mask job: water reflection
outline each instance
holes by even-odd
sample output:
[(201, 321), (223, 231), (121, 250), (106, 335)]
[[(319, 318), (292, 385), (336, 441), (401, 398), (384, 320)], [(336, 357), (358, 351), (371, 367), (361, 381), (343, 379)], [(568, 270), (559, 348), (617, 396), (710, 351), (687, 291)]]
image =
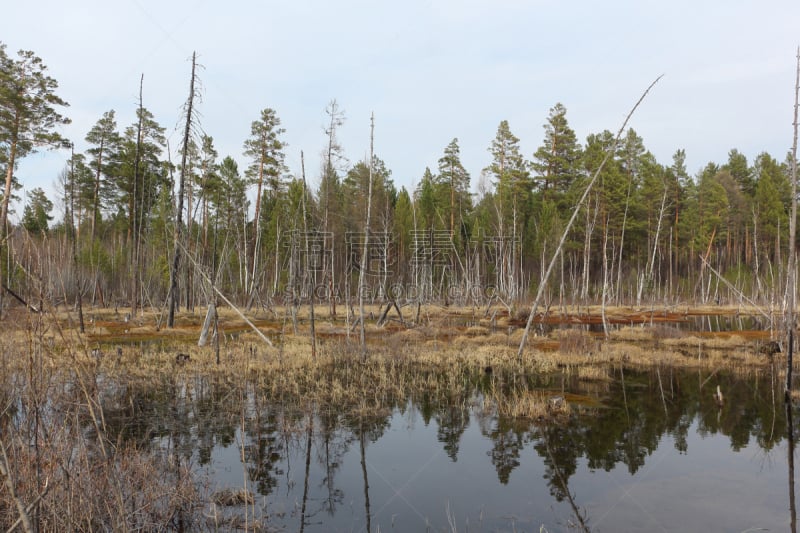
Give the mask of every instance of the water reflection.
[[(348, 412), (314, 406), (305, 411), (289, 400), (274, 398), (254, 385), (194, 377), (170, 377), (157, 384), (116, 386), (104, 398), (106, 420), (111, 432), (129, 441), (163, 447), (210, 475), (216, 487), (248, 487), (260, 496), (250, 512), (271, 526), (304, 531), (460, 529), (540, 530), (630, 530), (658, 528), (692, 530), (712, 524), (711, 529), (795, 529), (793, 410), (783, 407), (782, 387), (775, 368), (744, 378), (704, 371), (682, 372), (670, 369), (639, 373), (619, 367), (613, 370), (614, 379), (599, 387), (559, 376), (518, 378), (513, 384), (511, 375), (472, 379), (448, 396), (429, 395)], [(601, 407), (573, 406), (572, 416), (560, 422), (503, 418), (483, 398), (486, 387), (540, 386), (543, 382), (555, 390), (600, 396)], [(713, 399), (717, 386), (725, 394), (722, 406)]]

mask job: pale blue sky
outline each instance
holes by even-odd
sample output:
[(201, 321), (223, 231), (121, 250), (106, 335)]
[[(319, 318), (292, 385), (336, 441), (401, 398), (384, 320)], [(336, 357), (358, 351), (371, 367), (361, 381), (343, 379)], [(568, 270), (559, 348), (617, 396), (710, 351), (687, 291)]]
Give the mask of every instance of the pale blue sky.
[[(251, 123), (265, 107), (275, 108), (286, 130), (288, 167), (299, 174), (300, 150), (305, 151), (307, 176), (317, 183), (326, 104), (335, 97), (347, 115), (339, 136), (350, 162), (363, 158), (369, 148), (369, 115), (375, 112), (375, 151), (393, 172), (394, 183), (412, 190), (428, 165), (434, 170), (446, 144), (458, 137), (464, 163), (475, 185), (489, 160), (488, 147), (501, 120), (508, 120), (527, 159), (542, 142), (547, 111), (558, 101), (567, 107), (567, 118), (581, 140), (604, 129), (616, 131), (635, 100), (658, 75), (665, 75), (630, 122), (661, 163), (669, 164), (676, 149), (685, 148), (689, 173), (694, 174), (710, 161), (724, 163), (731, 148), (736, 148), (752, 161), (763, 150), (782, 160), (791, 146), (795, 56), (800, 39), (800, 3), (796, 1), (623, 1), (591, 2), (502, 0), (312, 1), (238, 1), (96, 0), (71, 2), (46, 0), (9, 3), (0, 19), (0, 38), (12, 53), (25, 48), (41, 56), (60, 85), (58, 94), (71, 104), (65, 112), (74, 122), (62, 131), (83, 151), (85, 134), (107, 109), (115, 109), (120, 130), (133, 123), (140, 75), (144, 74), (144, 104), (167, 130), (172, 148), (178, 146), (180, 109), (187, 97), (191, 51), (198, 52), (204, 93), (200, 107), (203, 131), (214, 137), (220, 156), (231, 155), (244, 168), (248, 161), (240, 154)], [(30, 156), (21, 162), (18, 174), (27, 189), (42, 185), (49, 193), (68, 156), (67, 152)]]

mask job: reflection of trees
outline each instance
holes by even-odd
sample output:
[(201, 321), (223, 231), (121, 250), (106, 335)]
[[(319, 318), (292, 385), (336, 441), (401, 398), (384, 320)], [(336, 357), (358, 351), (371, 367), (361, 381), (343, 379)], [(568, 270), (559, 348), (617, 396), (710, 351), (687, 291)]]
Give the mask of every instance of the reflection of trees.
[(359, 441), (361, 470), (362, 468), (365, 514), (365, 531), (371, 531), (371, 515), (369, 493), (369, 487), (366, 454), (367, 441), (372, 442), (376, 442), (384, 433), (389, 426), (391, 418), (388, 414), (384, 416), (376, 413), (377, 414), (365, 414), (351, 418), (346, 419), (345, 424), (353, 433)]
[(197, 378), (194, 390), (194, 412), (198, 445), (199, 464), (205, 465), (210, 462), (212, 449), (218, 445), (228, 447), (234, 443), (238, 422), (236, 414), (239, 410), (239, 395), (234, 387), (219, 379), (201, 379)]
[(140, 446), (148, 445), (154, 441), (164, 444), (171, 450), (187, 458), (197, 449), (200, 464), (208, 463), (213, 445), (229, 445), (233, 440), (236, 426), (235, 419), (227, 415), (237, 404), (231, 401), (230, 387), (217, 381), (198, 377), (190, 378), (169, 376), (157, 383), (120, 382), (106, 388), (102, 399), (104, 416), (109, 434), (120, 440)]
[[(564, 488), (575, 471), (578, 458), (585, 458), (590, 469), (611, 470), (621, 463), (633, 474), (643, 467), (648, 456), (654, 452), (665, 435), (671, 436), (678, 451), (686, 453), (689, 428), (695, 423), (701, 434), (721, 433), (729, 436), (733, 449), (741, 449), (753, 438), (765, 449), (770, 449), (785, 436), (777, 429), (785, 426), (785, 415), (778, 406), (780, 385), (769, 373), (739, 378), (715, 372), (690, 373), (667, 370), (660, 372), (634, 372), (627, 370), (610, 387), (602, 408), (581, 410), (567, 420), (551, 423), (514, 421), (479, 412), (478, 419), (482, 433), (492, 440), (493, 445), (490, 455), (501, 483), (507, 483), (511, 473), (520, 463), (520, 454), (526, 442), (530, 442), (547, 467), (545, 477), (555, 498), (560, 501), (567, 497)], [(718, 384), (725, 395), (725, 403), (721, 408), (715, 403), (712, 394)], [(567, 390), (580, 390), (580, 383), (566, 383)], [(564, 483), (557, 479), (555, 466)]]
[(543, 459), (546, 470), (544, 476), (548, 483), (551, 495), (559, 502), (571, 498), (567, 484), (569, 479), (577, 471), (577, 456), (574, 452), (573, 442), (581, 437), (575, 433), (579, 429), (571, 425), (544, 424), (539, 430), (533, 432), (537, 438), (534, 448)]
[[(785, 413), (779, 408), (780, 394), (775, 392), (780, 386), (773, 367), (763, 375), (758, 375), (740, 380), (730, 376), (714, 376), (697, 396), (700, 406), (698, 416), (698, 431), (701, 435), (721, 433), (730, 437), (732, 449), (738, 451), (747, 446), (753, 437), (763, 449), (770, 450), (785, 437), (779, 428), (785, 427)], [(716, 384), (720, 386), (725, 398), (724, 404), (720, 409), (711, 398), (712, 391)]]
[(489, 436), (493, 442), (493, 446), (490, 452), (491, 462), (496, 468), (499, 480), (503, 484), (507, 484), (510, 478), (511, 472), (520, 464), (519, 460), (521, 451), (523, 449), (525, 440), (525, 432), (521, 430), (520, 426), (515, 424), (510, 420), (500, 418), (497, 422), (494, 428), (490, 431)]
[(435, 417), (438, 425), (437, 436), (438, 441), (444, 444), (444, 449), (450, 459), (454, 462), (457, 460), (457, 456), (459, 449), (459, 444), (462, 436), (469, 424), (470, 418), (470, 413), (463, 403), (453, 406), (445, 406), (439, 409)]
[(287, 406), (276, 406), (264, 395), (251, 391), (248, 395), (249, 407), (246, 411), (244, 456), (249, 477), (256, 485), (259, 494), (268, 495), (278, 486), (278, 479), (284, 473), (281, 464), (295, 435), (299, 437), (299, 433), (308, 423), (305, 413)]
[(785, 404), (786, 420), (787, 444), (788, 481), (789, 485), (788, 489), (789, 495), (790, 517), (790, 525), (792, 533), (796, 533), (797, 529), (797, 518), (795, 496), (795, 481), (794, 477), (795, 469), (794, 463), (795, 447), (795, 431), (793, 421), (793, 408), (791, 400), (787, 398)]
[[(574, 403), (571, 417), (553, 422), (503, 418), (490, 410), (474, 413), (481, 433), (493, 442), (488, 454), (501, 483), (508, 484), (511, 474), (520, 464), (525, 447), (530, 446), (542, 459), (550, 492), (557, 501), (570, 500), (569, 481), (582, 457), (590, 469), (612, 470), (622, 464), (634, 475), (666, 436), (671, 437), (677, 450), (687, 452), (688, 432), (693, 425), (701, 435), (727, 434), (733, 449), (739, 450), (754, 440), (764, 449), (771, 450), (786, 437), (786, 411), (780, 408), (782, 386), (773, 370), (740, 379), (715, 371), (680, 372), (663, 369), (659, 372), (616, 371), (601, 408), (581, 408)], [(252, 384), (233, 384), (223, 379), (171, 376), (158, 383), (126, 383), (106, 388), (102, 398), (109, 433), (136, 444), (156, 444), (185, 456), (197, 451), (201, 465), (207, 463), (215, 446), (233, 446), (244, 415), (245, 468), (260, 494), (270, 494), (278, 484), (291, 450), (301, 450), (304, 458), (321, 466), (321, 478), (308, 480), (306, 518), (322, 512), (334, 515), (346, 497), (335, 481), (338, 470), (356, 442), (361, 452), (365, 505), (369, 496), (367, 461), (369, 444), (382, 437), (388, 427), (397, 399), (385, 399), (386, 405), (369, 405), (376, 413), (330, 409), (309, 412), (262, 392)], [(496, 371), (492, 377), (460, 377), (427, 394), (420, 394), (414, 404), (427, 423), (437, 423), (437, 439), (453, 462), (458, 458), (461, 440), (471, 421), (470, 399), (478, 391), (512, 395), (547, 384), (552, 389), (581, 392), (584, 384), (572, 378), (514, 376)], [(726, 399), (722, 407), (716, 404), (712, 395), (718, 384)]]
[(541, 437), (537, 445), (537, 450), (541, 454), (542, 448), (545, 453), (545, 462), (547, 471), (544, 477), (549, 480), (551, 494), (559, 501), (567, 500), (580, 527), (585, 532), (591, 531), (587, 525), (588, 519), (585, 514), (578, 506), (568, 486), (567, 480), (571, 474), (575, 472), (576, 464), (574, 463), (567, 465), (571, 471), (567, 473), (564, 472), (563, 467), (559, 462), (559, 457), (555, 454), (552, 445), (555, 436), (555, 443), (563, 442), (564, 435), (560, 435), (558, 431), (551, 431), (554, 427), (546, 425), (540, 433)]
[(343, 501), (343, 493), (335, 484), (335, 475), (341, 465), (342, 461), (355, 437), (350, 433), (340, 428), (340, 420), (339, 415), (329, 410), (319, 413), (318, 417), (319, 421), (317, 462), (323, 467), (324, 475), (319, 484), (326, 489), (327, 496), (323, 504), (325, 511), (331, 516), (335, 515), (336, 506)]

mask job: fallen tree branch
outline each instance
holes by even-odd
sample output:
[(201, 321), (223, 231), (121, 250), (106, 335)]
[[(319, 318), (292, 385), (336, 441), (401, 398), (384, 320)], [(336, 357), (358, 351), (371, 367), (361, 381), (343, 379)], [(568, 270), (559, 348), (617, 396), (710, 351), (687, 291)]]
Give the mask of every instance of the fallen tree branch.
[(700, 258), (705, 266), (714, 274), (730, 289), (736, 293), (739, 297), (747, 302), (763, 315), (770, 323), (770, 329), (772, 324), (772, 317), (752, 300), (747, 297), (708, 263), (707, 259), (700, 255)]
[(25, 300), (4, 284), (2, 284), (2, 288), (7, 292), (15, 299), (23, 305), (30, 309), (32, 312), (40, 313), (41, 311), (33, 305), (26, 302)]
[(197, 269), (197, 270), (211, 286), (214, 291), (219, 295), (221, 299), (231, 307), (260, 337), (265, 343), (274, 348), (273, 344), (232, 302), (226, 298), (224, 294), (213, 284), (210, 278), (203, 270), (200, 266), (188, 252), (185, 248), (182, 243), (178, 242), (178, 244), (188, 259)]

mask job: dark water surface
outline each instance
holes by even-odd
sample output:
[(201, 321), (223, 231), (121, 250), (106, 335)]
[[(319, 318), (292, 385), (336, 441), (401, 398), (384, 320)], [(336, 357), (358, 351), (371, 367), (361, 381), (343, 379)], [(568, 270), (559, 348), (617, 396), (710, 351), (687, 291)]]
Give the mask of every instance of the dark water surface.
[[(212, 381), (197, 377), (174, 377), (157, 387), (129, 388), (107, 398), (106, 421), (132, 440), (170, 450), (209, 479), (213, 489), (247, 487), (257, 495), (251, 513), (270, 530), (303, 531), (609, 531), (791, 531), (788, 421), (780, 381), (772, 370), (743, 379), (704, 371), (681, 372), (668, 369), (640, 373), (614, 368), (612, 381), (591, 384), (563, 377), (550, 394), (572, 393), (571, 416), (559, 422), (500, 418), (483, 396), (501, 377), (488, 375), (468, 396), (456, 394), (453, 402), (434, 402), (425, 397), (409, 398), (398, 405), (367, 406), (355, 413), (315, 408), (308, 412), (259, 391), (254, 385)], [(220, 513), (244, 515), (244, 506), (220, 509)], [(726, 399), (721, 408), (712, 397), (718, 386)]]

